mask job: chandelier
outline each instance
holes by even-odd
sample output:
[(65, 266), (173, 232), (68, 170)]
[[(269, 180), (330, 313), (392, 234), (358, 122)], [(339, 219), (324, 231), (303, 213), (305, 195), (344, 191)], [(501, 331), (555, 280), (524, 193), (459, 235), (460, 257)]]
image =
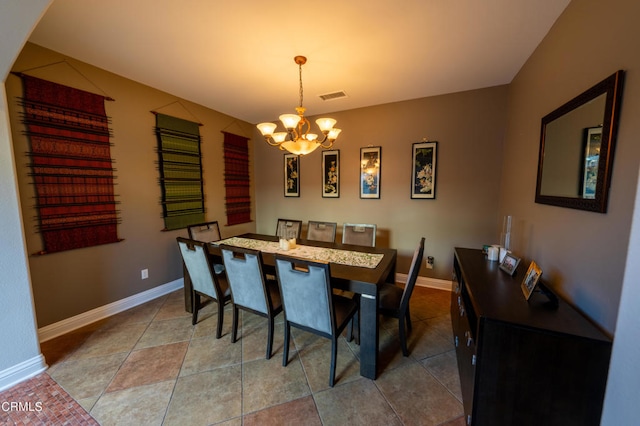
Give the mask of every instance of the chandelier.
[(295, 56), (294, 61), (299, 67), (299, 92), (300, 102), (299, 106), (295, 108), (297, 114), (282, 114), (279, 117), (287, 132), (274, 132), (277, 126), (276, 124), (268, 122), (256, 125), (269, 145), (278, 147), (282, 150), (286, 150), (295, 155), (304, 155), (312, 152), (319, 147), (330, 150), (342, 129), (333, 128), (337, 120), (330, 118), (320, 118), (315, 121), (323, 135), (322, 139), (318, 139), (318, 134), (310, 133), (311, 127), (309, 120), (303, 116), (306, 110), (303, 105), (302, 65), (306, 64), (307, 58), (303, 56)]

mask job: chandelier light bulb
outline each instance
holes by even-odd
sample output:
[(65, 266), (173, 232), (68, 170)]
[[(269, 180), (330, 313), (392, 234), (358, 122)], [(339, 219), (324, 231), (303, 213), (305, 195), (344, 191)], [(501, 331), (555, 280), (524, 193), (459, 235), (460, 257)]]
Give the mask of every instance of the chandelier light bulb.
[(277, 143), (281, 143), (285, 141), (287, 134), (286, 132), (277, 132), (272, 135), (273, 140)]
[(257, 125), (258, 128), (261, 132), (263, 136), (271, 136), (275, 130), (277, 126), (276, 124), (268, 122), (264, 123), (261, 123)]
[(330, 118), (320, 118), (316, 120), (316, 122), (321, 131), (325, 134), (331, 130), (335, 124), (337, 120)]
[(282, 114), (279, 118), (283, 124), (285, 128), (289, 131), (293, 130), (301, 119), (301, 117), (295, 114)]
[(332, 141), (334, 141), (338, 136), (342, 130), (340, 129), (334, 128), (330, 130), (327, 136), (328, 139)]

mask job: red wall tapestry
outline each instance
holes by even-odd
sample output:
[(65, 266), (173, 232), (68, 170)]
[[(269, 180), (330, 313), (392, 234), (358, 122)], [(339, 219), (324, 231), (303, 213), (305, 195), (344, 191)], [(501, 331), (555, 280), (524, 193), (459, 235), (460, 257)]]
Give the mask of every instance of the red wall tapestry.
[(232, 225), (244, 223), (251, 221), (251, 205), (248, 146), (248, 138), (229, 133), (223, 131), (224, 137), (224, 154), (225, 170), (224, 174), (226, 195), (226, 203), (227, 225)]
[(105, 97), (21, 74), (24, 87), (23, 116), (31, 146), (30, 163), (36, 195), (36, 206), (38, 211), (39, 231), (43, 235), (44, 254), (120, 241), (117, 236), (117, 218), (116, 202), (113, 189), (114, 175), (110, 153), (110, 129), (104, 106)]

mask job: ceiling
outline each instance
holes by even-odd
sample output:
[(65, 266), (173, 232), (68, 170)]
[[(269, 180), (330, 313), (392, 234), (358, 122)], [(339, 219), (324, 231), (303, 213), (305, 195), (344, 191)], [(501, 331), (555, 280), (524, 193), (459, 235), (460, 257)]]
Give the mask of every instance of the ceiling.
[[(325, 0), (321, 2), (280, 0), (55, 0), (32, 33), (29, 41), (125, 77), (252, 123), (277, 120), (278, 114), (292, 112), (299, 102), (298, 66), (293, 61), (294, 55), (305, 55), (309, 60), (303, 67), (304, 103), (309, 115), (313, 115), (510, 83), (513, 78), (571, 0)], [(346, 98), (324, 101), (318, 96), (338, 91), (346, 91)]]

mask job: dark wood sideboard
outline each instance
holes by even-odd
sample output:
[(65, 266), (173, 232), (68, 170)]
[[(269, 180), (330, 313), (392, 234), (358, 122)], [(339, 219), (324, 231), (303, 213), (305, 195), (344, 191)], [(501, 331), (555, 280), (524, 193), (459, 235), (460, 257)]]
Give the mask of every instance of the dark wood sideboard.
[(456, 248), (454, 258), (453, 285), (451, 305), (451, 315), (466, 421), (468, 425), (519, 425), (563, 425), (598, 425), (600, 421), (612, 344), (610, 339), (572, 306), (552, 294), (546, 295), (539, 291), (534, 292), (528, 302), (524, 297), (520, 285), (528, 267), (522, 261), (513, 277), (499, 269), (499, 263), (488, 261), (481, 250)]

